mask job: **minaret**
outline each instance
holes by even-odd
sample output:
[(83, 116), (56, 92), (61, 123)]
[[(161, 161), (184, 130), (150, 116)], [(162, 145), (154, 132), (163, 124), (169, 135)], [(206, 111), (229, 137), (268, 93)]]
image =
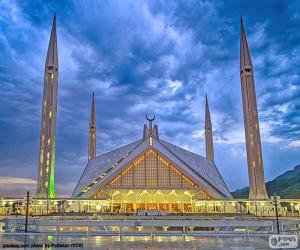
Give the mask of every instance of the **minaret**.
[(55, 152), (56, 134), (57, 101), (58, 81), (58, 55), (57, 46), (56, 23), (56, 17), (54, 15), (51, 33), (45, 65), (43, 98), (42, 111), (42, 116), (40, 140), (39, 168), (38, 172), (37, 198), (55, 198), (54, 181)]
[(210, 114), (209, 108), (207, 94), (206, 96), (205, 113), (205, 133), (206, 151), (206, 158), (213, 161), (214, 159), (214, 150), (213, 143), (212, 126)]
[(241, 16), (240, 35), (240, 71), (241, 83), (244, 119), (245, 133), (247, 156), (248, 167), (249, 181), (249, 199), (268, 199), (268, 197), (265, 186), (264, 173), (262, 156), (260, 135), (255, 88), (253, 67), (251, 59), (250, 52), (248, 47), (246, 35), (244, 29), (242, 17)]
[(89, 128), (89, 132), (88, 149), (88, 160), (92, 160), (92, 159), (96, 158), (96, 120), (95, 109), (94, 96), (94, 92), (92, 98), (92, 103), (90, 117)]

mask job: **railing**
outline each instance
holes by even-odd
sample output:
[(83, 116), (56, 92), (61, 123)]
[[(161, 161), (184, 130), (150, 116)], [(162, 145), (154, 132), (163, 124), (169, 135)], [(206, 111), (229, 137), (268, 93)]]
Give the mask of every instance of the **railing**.
[[(239, 217), (239, 218), (255, 216), (260, 217), (275, 217), (275, 203), (270, 200), (229, 199), (223, 200), (194, 200), (190, 203), (185, 203), (181, 202), (173, 203), (179, 207), (183, 208), (188, 204), (189, 210), (187, 211), (183, 209), (171, 210), (167, 210), (168, 217), (173, 216), (184, 216), (188, 215), (201, 216), (214, 216)], [(120, 207), (125, 207), (114, 203), (112, 204), (110, 200), (88, 199), (68, 198), (44, 199), (30, 198), (28, 204), (29, 216), (53, 216), (57, 215), (62, 216), (96, 215), (105, 214), (113, 216), (124, 215), (133, 215), (137, 216), (137, 210), (121, 210)], [(2, 197), (0, 200), (0, 215), (14, 215), (16, 216), (25, 214), (26, 208), (26, 198), (14, 197)], [(279, 199), (277, 202), (277, 210), (280, 217), (300, 217), (300, 199)], [(146, 203), (146, 205), (150, 205), (153, 203)], [(172, 203), (168, 205), (172, 208)], [(136, 203), (137, 208), (140, 204)]]

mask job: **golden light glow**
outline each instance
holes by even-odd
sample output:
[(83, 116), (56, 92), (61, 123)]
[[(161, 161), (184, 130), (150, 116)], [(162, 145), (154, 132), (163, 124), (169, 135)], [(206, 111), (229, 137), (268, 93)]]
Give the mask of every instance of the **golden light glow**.
[(120, 174), (107, 184), (108, 187), (114, 187), (141, 188), (145, 187), (148, 188), (168, 188), (173, 186), (177, 188), (196, 188), (197, 186), (190, 180), (180, 171), (175, 167), (163, 158), (158, 154), (152, 150), (149, 150), (145, 155), (136, 160), (136, 161), (125, 168)]

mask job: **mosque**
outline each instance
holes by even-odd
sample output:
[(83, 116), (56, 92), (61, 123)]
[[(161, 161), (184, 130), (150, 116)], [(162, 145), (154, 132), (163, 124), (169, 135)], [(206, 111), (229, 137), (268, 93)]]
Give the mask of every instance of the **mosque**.
[[(205, 130), (206, 158), (175, 145), (160, 138), (158, 125), (154, 124), (155, 117), (146, 116), (148, 123), (141, 127), (141, 138), (128, 144), (101, 155), (96, 156), (96, 123), (95, 102), (93, 93), (89, 125), (88, 146), (88, 159), (87, 164), (72, 194), (72, 198), (85, 200), (89, 199), (100, 200), (107, 204), (111, 212), (116, 211), (137, 211), (141, 209), (154, 209), (158, 210), (191, 212), (201, 210), (201, 200), (230, 200), (232, 197), (214, 161), (213, 133), (207, 96), (206, 98), (205, 113)], [(38, 181), (36, 198), (55, 198), (54, 185), (56, 128), (57, 106), (58, 78), (59, 71), (57, 43), (56, 20), (54, 16), (45, 66), (44, 87), (41, 130)], [(248, 199), (268, 199), (265, 186), (258, 117), (253, 68), (242, 19), (241, 20), (240, 61), (240, 71), (246, 142), (249, 178), (250, 190)]]

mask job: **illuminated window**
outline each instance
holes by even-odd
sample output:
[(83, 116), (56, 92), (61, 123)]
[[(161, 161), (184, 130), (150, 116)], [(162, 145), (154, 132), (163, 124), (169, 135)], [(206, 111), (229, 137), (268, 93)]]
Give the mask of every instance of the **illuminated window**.
[(142, 157), (136, 161), (125, 170), (112, 181), (108, 184), (115, 187), (120, 186), (130, 188), (133, 186), (136, 188), (157, 188), (155, 187), (167, 188), (171, 187), (178, 188), (192, 188), (197, 186), (179, 171), (158, 155), (154, 151), (150, 151), (146, 153), (146, 157)]
[(151, 136), (149, 138), (149, 145), (152, 146), (153, 142), (153, 140)]
[(49, 115), (50, 119), (52, 116), (52, 112), (50, 110)]

